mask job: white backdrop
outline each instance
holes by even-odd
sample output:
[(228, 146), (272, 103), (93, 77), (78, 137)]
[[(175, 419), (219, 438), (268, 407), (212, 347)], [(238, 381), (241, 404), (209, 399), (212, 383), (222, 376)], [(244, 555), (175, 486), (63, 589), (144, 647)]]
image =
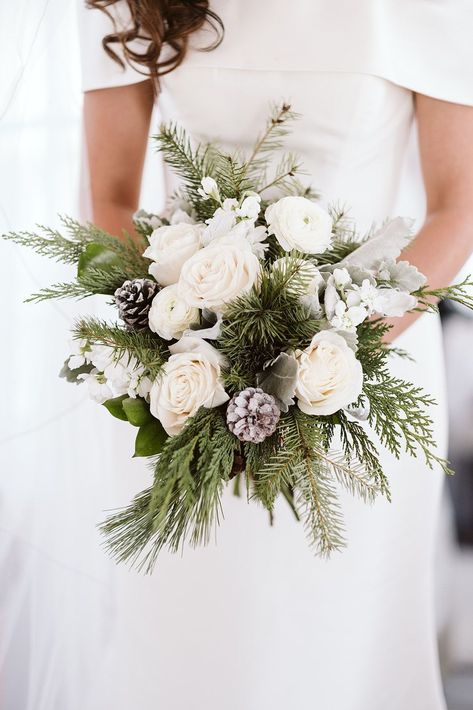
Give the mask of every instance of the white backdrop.
[[(68, 350), (67, 330), (75, 314), (90, 308), (91, 304), (52, 303), (23, 305), (22, 301), (33, 292), (53, 282), (72, 277), (65, 265), (55, 264), (0, 240), (0, 284), (4, 296), (0, 358), (2, 377), (0, 417), (0, 705), (3, 710), (84, 710), (99, 675), (106, 672), (107, 646), (114, 609), (115, 575), (120, 574), (97, 544), (97, 524), (104, 516), (104, 499), (120, 506), (147, 483), (148, 475), (141, 462), (130, 462), (133, 433), (124, 427), (117, 438), (116, 421), (89, 402), (85, 391), (65, 383), (56, 376)], [(58, 212), (79, 217), (81, 141), (81, 91), (75, 0), (18, 0), (0, 3), (0, 232), (34, 229), (35, 222), (59, 227)], [(146, 184), (145, 205), (159, 207), (160, 194), (159, 165), (155, 156)], [(114, 455), (126, 461), (120, 471), (110, 463)], [(91, 455), (86, 448), (95, 446)]]

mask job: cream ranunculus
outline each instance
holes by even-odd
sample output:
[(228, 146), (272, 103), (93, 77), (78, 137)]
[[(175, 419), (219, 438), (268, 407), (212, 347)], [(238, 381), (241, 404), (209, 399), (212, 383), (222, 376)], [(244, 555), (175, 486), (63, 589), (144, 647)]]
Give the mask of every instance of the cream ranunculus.
[(363, 375), (361, 364), (357, 359), (353, 351), (342, 336), (330, 330), (324, 330), (315, 335), (310, 344), (304, 351), (295, 351), (298, 362), (298, 376), (296, 392), (299, 407), (303, 412), (313, 415), (328, 415), (332, 414), (356, 401), (362, 391)]
[(251, 247), (247, 240), (242, 237), (233, 236), (212, 241), (209, 245), (195, 254), (183, 265), (179, 281), (179, 294), (190, 306), (215, 310), (219, 310), (226, 304), (250, 289), (257, 279), (260, 272), (259, 260), (252, 251)]
[(265, 215), (270, 234), (274, 234), (278, 242), (286, 251), (297, 250), (305, 253), (320, 254), (324, 252), (330, 247), (332, 239), (332, 219), (326, 211), (314, 202), (301, 196), (287, 196), (270, 205), (266, 210)]
[(180, 223), (161, 227), (153, 231), (149, 239), (150, 245), (143, 255), (153, 261), (149, 268), (149, 272), (161, 286), (167, 286), (177, 282), (184, 262), (197, 252), (201, 247), (201, 235), (202, 229), (201, 225), (197, 225), (185, 223)]
[(229, 399), (221, 381), (221, 367), (224, 363), (223, 356), (208, 343), (199, 338), (185, 336), (169, 348), (171, 355), (164, 367), (162, 373), (152, 385), (150, 395), (150, 411), (161, 423), (167, 433), (172, 437), (181, 431), (189, 417), (193, 416), (201, 406), (211, 408), (221, 405)]
[(161, 337), (167, 340), (176, 339), (180, 338), (185, 330), (193, 323), (198, 322), (199, 318), (199, 313), (198, 309), (190, 306), (179, 296), (177, 284), (172, 284), (161, 289), (154, 298), (149, 312), (148, 319), (150, 329)]

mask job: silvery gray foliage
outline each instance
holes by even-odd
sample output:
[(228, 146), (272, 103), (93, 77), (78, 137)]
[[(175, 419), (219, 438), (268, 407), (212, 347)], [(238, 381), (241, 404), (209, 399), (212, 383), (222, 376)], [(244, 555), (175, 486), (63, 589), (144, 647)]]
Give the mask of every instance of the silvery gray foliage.
[(283, 412), (287, 412), (290, 406), (294, 404), (294, 398), (297, 381), (298, 364), (294, 356), (286, 353), (282, 352), (257, 376), (258, 385), (267, 393), (273, 396), (279, 409)]
[(406, 261), (395, 262), (394, 260), (388, 260), (384, 259), (378, 263), (376, 267), (378, 279), (389, 282), (391, 286), (407, 292), (412, 293), (424, 286), (427, 282), (426, 278), (417, 268)]
[(356, 332), (349, 331), (338, 329), (334, 329), (336, 333), (344, 338), (348, 346), (356, 353), (358, 349), (358, 336)]
[(376, 263), (383, 259), (393, 260), (397, 259), (403, 250), (413, 240), (413, 235), (411, 230), (413, 225), (413, 220), (398, 217), (387, 222), (368, 239), (336, 265), (337, 269), (354, 265), (370, 269), (374, 267)]
[(236, 437), (242, 441), (256, 444), (260, 443), (275, 432), (280, 416), (280, 411), (273, 396), (264, 392), (261, 388), (248, 387), (232, 397), (227, 409), (227, 424), (229, 429)]
[(146, 236), (150, 236), (154, 230), (164, 225), (162, 218), (157, 215), (150, 213), (143, 209), (141, 209), (133, 214), (133, 221), (137, 230)]
[(223, 320), (223, 316), (207, 309), (203, 309), (202, 314), (202, 326), (196, 324), (194, 328), (193, 324), (189, 329), (184, 332), (184, 335), (190, 335), (208, 340), (217, 340), (221, 333), (221, 328)]
[(365, 405), (359, 407), (353, 406), (349, 406), (344, 410), (348, 416), (356, 420), (361, 421), (367, 421), (369, 417), (370, 411), (369, 402), (367, 399)]

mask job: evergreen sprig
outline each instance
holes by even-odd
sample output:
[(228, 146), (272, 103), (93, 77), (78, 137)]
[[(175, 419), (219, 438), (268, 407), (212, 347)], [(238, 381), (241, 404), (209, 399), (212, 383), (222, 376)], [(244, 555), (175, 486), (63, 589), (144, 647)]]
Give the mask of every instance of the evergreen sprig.
[(274, 104), (271, 108), (270, 115), (264, 129), (256, 140), (251, 152), (245, 161), (245, 172), (247, 177), (253, 181), (257, 190), (266, 183), (267, 168), (274, 154), (280, 151), (286, 137), (290, 132), (290, 127), (291, 123), (298, 119), (299, 115), (292, 110), (290, 104), (284, 102), (281, 104)]
[(148, 376), (153, 380), (157, 377), (169, 356), (166, 343), (153, 333), (149, 331), (128, 330), (117, 325), (111, 325), (104, 321), (94, 317), (80, 319), (75, 325), (72, 332), (75, 339), (84, 340), (97, 344), (111, 347), (118, 358), (124, 355), (129, 356), (134, 356), (144, 368)]
[[(451, 473), (447, 461), (435, 454), (436, 443), (433, 431), (433, 421), (428, 411), (437, 403), (420, 388), (411, 383), (391, 375), (388, 360), (392, 349), (382, 341), (391, 328), (381, 320), (366, 321), (358, 328), (359, 344), (357, 356), (362, 364), (364, 375), (363, 393), (357, 405), (369, 407), (368, 421), (378, 435), (381, 443), (398, 459), (403, 451), (415, 457), (420, 449), (423, 454), (426, 463), (431, 469), (436, 463), (447, 473)], [(381, 472), (380, 482), (384, 489), (387, 484)]]
[(229, 432), (219, 409), (201, 409), (186, 425), (180, 433), (168, 439), (161, 454), (154, 463), (154, 484), (138, 496), (128, 508), (110, 517), (102, 527), (107, 546), (119, 561), (128, 561), (149, 572), (153, 569), (158, 553), (165, 547), (175, 552), (187, 541), (192, 545), (207, 544), (214, 526), (218, 523), (221, 510), (221, 494), (225, 483), (230, 477), (233, 465), (235, 451), (239, 448), (239, 441)]
[[(301, 268), (296, 259), (287, 259), (287, 269), (263, 269), (258, 285), (231, 303), (225, 311), (218, 346), (227, 357), (233, 368), (227, 381), (228, 385), (235, 376), (250, 377), (262, 369), (265, 362), (277, 356), (281, 350), (288, 350), (306, 346), (320, 327), (320, 322), (314, 318), (308, 306), (301, 303), (297, 287), (294, 283), (294, 277)], [(291, 288), (287, 287), (291, 280)]]
[(421, 309), (434, 310), (435, 312), (438, 308), (435, 302), (436, 300), (440, 301), (446, 299), (457, 303), (473, 311), (473, 278), (469, 276), (459, 283), (436, 289), (432, 289), (426, 286), (413, 293), (418, 299)]
[(82, 224), (66, 216), (62, 216), (61, 221), (67, 236), (58, 231), (40, 225), (37, 232), (11, 232), (3, 237), (21, 246), (27, 246), (41, 255), (66, 264), (78, 264), (89, 246), (93, 244), (100, 245), (116, 256), (118, 265), (92, 265), (81, 271), (73, 282), (61, 282), (42, 289), (28, 298), (27, 302), (40, 302), (45, 300), (70, 298), (78, 299), (97, 294), (111, 295), (127, 279), (141, 278), (148, 271), (149, 261), (142, 256), (147, 243), (142, 237), (133, 238), (124, 231), (121, 240), (92, 224)]

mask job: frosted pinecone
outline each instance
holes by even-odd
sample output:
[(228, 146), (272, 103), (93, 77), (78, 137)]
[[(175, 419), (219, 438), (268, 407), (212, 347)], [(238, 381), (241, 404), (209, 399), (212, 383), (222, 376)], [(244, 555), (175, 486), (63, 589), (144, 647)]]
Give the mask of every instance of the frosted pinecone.
[(120, 317), (130, 329), (136, 330), (145, 329), (148, 325), (148, 315), (152, 301), (159, 290), (159, 286), (156, 282), (146, 278), (127, 280), (116, 290), (114, 295), (116, 304), (119, 310)]
[(266, 438), (274, 433), (280, 417), (280, 411), (273, 396), (266, 393), (260, 388), (248, 387), (232, 397), (227, 408), (227, 424), (230, 431), (242, 441), (254, 443), (260, 443)]

